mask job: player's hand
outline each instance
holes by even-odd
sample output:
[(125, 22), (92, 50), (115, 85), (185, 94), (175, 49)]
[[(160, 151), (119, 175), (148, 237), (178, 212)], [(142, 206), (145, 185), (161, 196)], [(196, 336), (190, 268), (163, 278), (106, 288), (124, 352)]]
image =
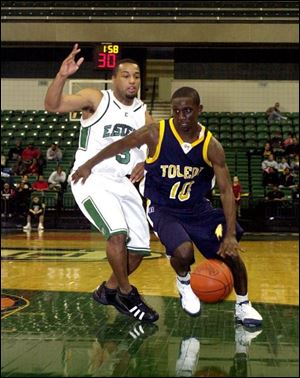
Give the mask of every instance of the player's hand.
[(77, 71), (84, 60), (84, 57), (79, 58), (79, 59), (76, 63), (75, 59), (76, 55), (82, 50), (78, 48), (78, 44), (76, 43), (73, 48), (73, 49), (69, 55), (63, 62), (60, 68), (59, 73), (61, 76), (67, 77), (73, 74)]
[(72, 175), (71, 178), (74, 182), (74, 184), (78, 182), (81, 178), (82, 179), (81, 183), (84, 184), (86, 180), (89, 176), (91, 172), (91, 168), (86, 164), (82, 164)]
[(238, 242), (235, 237), (227, 237), (225, 236), (221, 244), (217, 253), (217, 254), (223, 258), (226, 258), (226, 256), (236, 256), (240, 253), (238, 252), (244, 252), (244, 251), (240, 246)]
[(130, 176), (130, 181), (133, 183), (140, 181), (143, 177), (144, 175), (144, 162), (139, 162), (141, 163), (137, 163), (135, 167), (133, 169)]

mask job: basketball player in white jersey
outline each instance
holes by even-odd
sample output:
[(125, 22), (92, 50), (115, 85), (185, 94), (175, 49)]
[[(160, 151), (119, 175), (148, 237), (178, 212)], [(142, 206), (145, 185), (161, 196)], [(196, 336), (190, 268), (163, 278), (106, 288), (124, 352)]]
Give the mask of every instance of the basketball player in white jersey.
[[(94, 291), (93, 296), (96, 301), (105, 305), (112, 305), (122, 313), (142, 321), (154, 322), (158, 319), (159, 315), (143, 301), (135, 287), (130, 284), (128, 277), (140, 264), (144, 255), (150, 255), (150, 238), (148, 225), (141, 197), (132, 183), (142, 177), (145, 154), (140, 148), (135, 148), (101, 163), (95, 166), (88, 180), (84, 184), (80, 182), (71, 184), (74, 197), (81, 210), (87, 218), (103, 235), (107, 241), (106, 253), (113, 272), (109, 279), (105, 281)], [(71, 53), (63, 62), (58, 73), (48, 89), (45, 99), (45, 109), (51, 112), (65, 112), (82, 111), (81, 126), (78, 149), (75, 156), (73, 171), (108, 145), (124, 137), (145, 124), (149, 124), (154, 121), (146, 110), (146, 105), (136, 97), (140, 86), (140, 70), (137, 63), (129, 59), (124, 59), (118, 63), (112, 74), (113, 90), (104, 90), (100, 91), (89, 88), (83, 89), (72, 95), (63, 95), (63, 88), (67, 79), (78, 70), (84, 60), (83, 56), (75, 62), (75, 57), (81, 51), (76, 43)], [(131, 175), (129, 180), (126, 175)]]

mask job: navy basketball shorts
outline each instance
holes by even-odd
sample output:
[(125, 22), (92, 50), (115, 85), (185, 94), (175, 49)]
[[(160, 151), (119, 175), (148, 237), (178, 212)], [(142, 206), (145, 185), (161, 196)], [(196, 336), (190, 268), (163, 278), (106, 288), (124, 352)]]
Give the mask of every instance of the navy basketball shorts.
[[(203, 255), (207, 258), (215, 258), (221, 242), (226, 232), (226, 223), (224, 214), (222, 209), (209, 207), (204, 210), (196, 207), (191, 210), (186, 210), (162, 207), (152, 204), (147, 210), (148, 220), (157, 236), (165, 247), (167, 255), (172, 256), (173, 252), (183, 243), (188, 241), (192, 242)], [(236, 225), (236, 237), (239, 242), (244, 231), (238, 223)]]

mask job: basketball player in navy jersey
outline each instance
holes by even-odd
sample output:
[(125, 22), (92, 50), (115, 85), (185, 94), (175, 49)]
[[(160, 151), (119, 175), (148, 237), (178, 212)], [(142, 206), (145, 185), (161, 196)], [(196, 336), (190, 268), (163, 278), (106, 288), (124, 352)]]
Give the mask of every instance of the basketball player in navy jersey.
[[(177, 275), (177, 286), (181, 299), (181, 304), (184, 310), (192, 316), (200, 313), (200, 302), (190, 287), (190, 267), (195, 262), (193, 243), (207, 259), (217, 258), (225, 262), (232, 271), (236, 295), (235, 318), (245, 326), (260, 326), (263, 318), (252, 306), (248, 298), (247, 270), (239, 254), (240, 250), (238, 242), (244, 232), (236, 222), (235, 202), (229, 173), (222, 146), (205, 127), (198, 123), (198, 117), (202, 110), (199, 94), (194, 88), (183, 87), (175, 91), (171, 100), (173, 117), (144, 127), (104, 149), (76, 170), (72, 177), (76, 183), (81, 177), (83, 184), (94, 166), (104, 160), (130, 148), (146, 144), (148, 148), (148, 156), (145, 163), (145, 174), (142, 193), (147, 199), (147, 215), (150, 223), (164, 245), (171, 264)], [(205, 195), (214, 187), (216, 178), (219, 187), (223, 209), (215, 209)]]

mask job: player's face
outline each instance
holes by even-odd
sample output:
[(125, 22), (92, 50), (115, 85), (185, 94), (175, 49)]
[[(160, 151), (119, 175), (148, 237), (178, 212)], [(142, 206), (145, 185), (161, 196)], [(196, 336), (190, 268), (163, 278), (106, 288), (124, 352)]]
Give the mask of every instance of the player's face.
[(113, 78), (114, 92), (117, 98), (121, 101), (126, 101), (134, 99), (137, 95), (140, 85), (140, 72), (139, 67), (135, 64), (129, 63), (125, 63), (120, 65), (116, 76)]
[(192, 98), (188, 97), (183, 97), (179, 98), (172, 99), (172, 114), (174, 118), (174, 123), (177, 129), (184, 131), (188, 131), (192, 129), (197, 128), (198, 122), (198, 117), (201, 110), (200, 106), (195, 104)]

